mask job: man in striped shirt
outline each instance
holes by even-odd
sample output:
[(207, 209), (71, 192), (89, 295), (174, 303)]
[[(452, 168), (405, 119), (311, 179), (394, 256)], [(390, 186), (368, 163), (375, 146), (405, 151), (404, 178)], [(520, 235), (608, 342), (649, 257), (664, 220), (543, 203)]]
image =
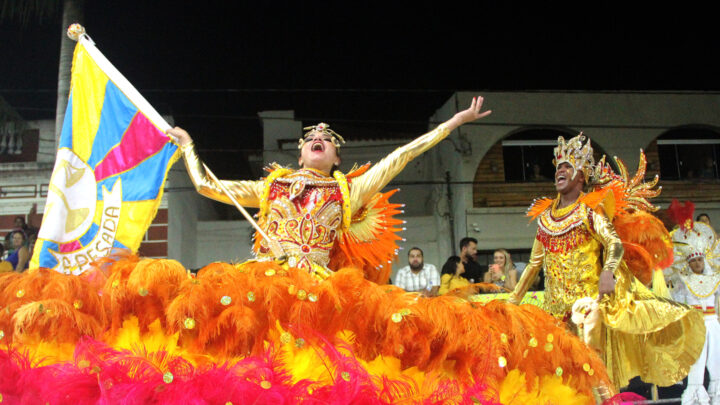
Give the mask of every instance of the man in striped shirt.
[(417, 247), (412, 247), (408, 253), (408, 259), (409, 265), (398, 270), (394, 282), (395, 285), (409, 292), (419, 292), (427, 296), (436, 296), (440, 285), (440, 276), (436, 267), (431, 264), (424, 264), (423, 251)]

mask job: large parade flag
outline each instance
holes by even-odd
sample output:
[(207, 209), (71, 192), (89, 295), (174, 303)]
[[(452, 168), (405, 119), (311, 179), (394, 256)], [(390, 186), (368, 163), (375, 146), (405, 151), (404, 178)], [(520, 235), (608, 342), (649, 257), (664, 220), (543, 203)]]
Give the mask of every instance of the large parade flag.
[(158, 209), (161, 199), (167, 172), (179, 156), (179, 149), (164, 132), (171, 127), (113, 65), (109, 62), (80, 27), (75, 24), (68, 31), (75, 29), (75, 37), (78, 41), (74, 52), (70, 93), (42, 222), (30, 267), (47, 267), (66, 274), (81, 274), (93, 260), (107, 255), (115, 248), (137, 250)]

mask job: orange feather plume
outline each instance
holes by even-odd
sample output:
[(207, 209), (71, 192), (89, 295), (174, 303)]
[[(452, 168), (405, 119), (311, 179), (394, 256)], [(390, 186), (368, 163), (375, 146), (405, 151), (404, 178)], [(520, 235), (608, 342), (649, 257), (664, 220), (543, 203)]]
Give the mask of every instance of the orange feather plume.
[(337, 269), (345, 267), (356, 267), (363, 270), (367, 279), (382, 284), (387, 283), (391, 272), (391, 263), (397, 254), (398, 247), (397, 241), (401, 239), (397, 234), (403, 229), (397, 227), (405, 222), (394, 217), (394, 215), (400, 214), (402, 205), (389, 203), (389, 198), (398, 190), (392, 190), (385, 193), (379, 193), (353, 218), (350, 229), (340, 234), (330, 254), (330, 262), (328, 266), (333, 269)]

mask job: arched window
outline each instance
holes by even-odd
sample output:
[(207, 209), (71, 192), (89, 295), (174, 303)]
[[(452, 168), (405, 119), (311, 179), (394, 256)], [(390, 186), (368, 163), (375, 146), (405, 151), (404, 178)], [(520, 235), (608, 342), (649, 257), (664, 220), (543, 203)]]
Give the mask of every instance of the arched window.
[[(564, 129), (536, 128), (538, 129), (526, 129), (511, 135), (502, 140), (503, 162), (505, 182), (544, 182), (553, 181), (555, 173), (555, 168), (552, 162), (553, 158), (553, 150), (557, 145), (558, 136), (563, 136), (567, 141), (578, 134)], [(596, 161), (603, 156), (603, 151), (593, 141), (594, 156)]]
[[(555, 168), (553, 164), (553, 150), (557, 145), (557, 138), (562, 135), (567, 141), (578, 134), (570, 129), (547, 128), (524, 128), (509, 135), (494, 144), (482, 158), (476, 170), (473, 187), (473, 207), (511, 206), (527, 206), (535, 196), (552, 195), (555, 191), (554, 184)], [(605, 153), (597, 144), (592, 142), (596, 161)], [(614, 160), (608, 160), (616, 171)]]
[(658, 137), (657, 141), (658, 155), (660, 166), (660, 179), (667, 180), (708, 181), (714, 182), (720, 180), (717, 163), (720, 158), (720, 132), (714, 128), (704, 127), (684, 127), (671, 130)]

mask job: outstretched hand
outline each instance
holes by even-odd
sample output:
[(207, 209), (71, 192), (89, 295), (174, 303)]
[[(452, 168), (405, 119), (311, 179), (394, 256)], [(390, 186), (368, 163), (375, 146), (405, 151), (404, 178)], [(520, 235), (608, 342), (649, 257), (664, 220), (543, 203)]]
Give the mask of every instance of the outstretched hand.
[(188, 132), (183, 129), (179, 127), (175, 127), (166, 131), (166, 133), (171, 136), (175, 138), (177, 143), (181, 146), (183, 146), (192, 142), (192, 140)]
[(462, 120), (462, 124), (468, 123), (484, 117), (489, 115), (493, 112), (490, 110), (482, 111), (482, 107), (484, 99), (482, 96), (474, 97), (469, 108), (456, 114)]
[(482, 96), (473, 97), (470, 107), (467, 109), (459, 112), (454, 115), (453, 118), (445, 124), (449, 126), (449, 130), (453, 130), (461, 125), (483, 118), (491, 114), (492, 110), (482, 111), (482, 107), (484, 99)]

